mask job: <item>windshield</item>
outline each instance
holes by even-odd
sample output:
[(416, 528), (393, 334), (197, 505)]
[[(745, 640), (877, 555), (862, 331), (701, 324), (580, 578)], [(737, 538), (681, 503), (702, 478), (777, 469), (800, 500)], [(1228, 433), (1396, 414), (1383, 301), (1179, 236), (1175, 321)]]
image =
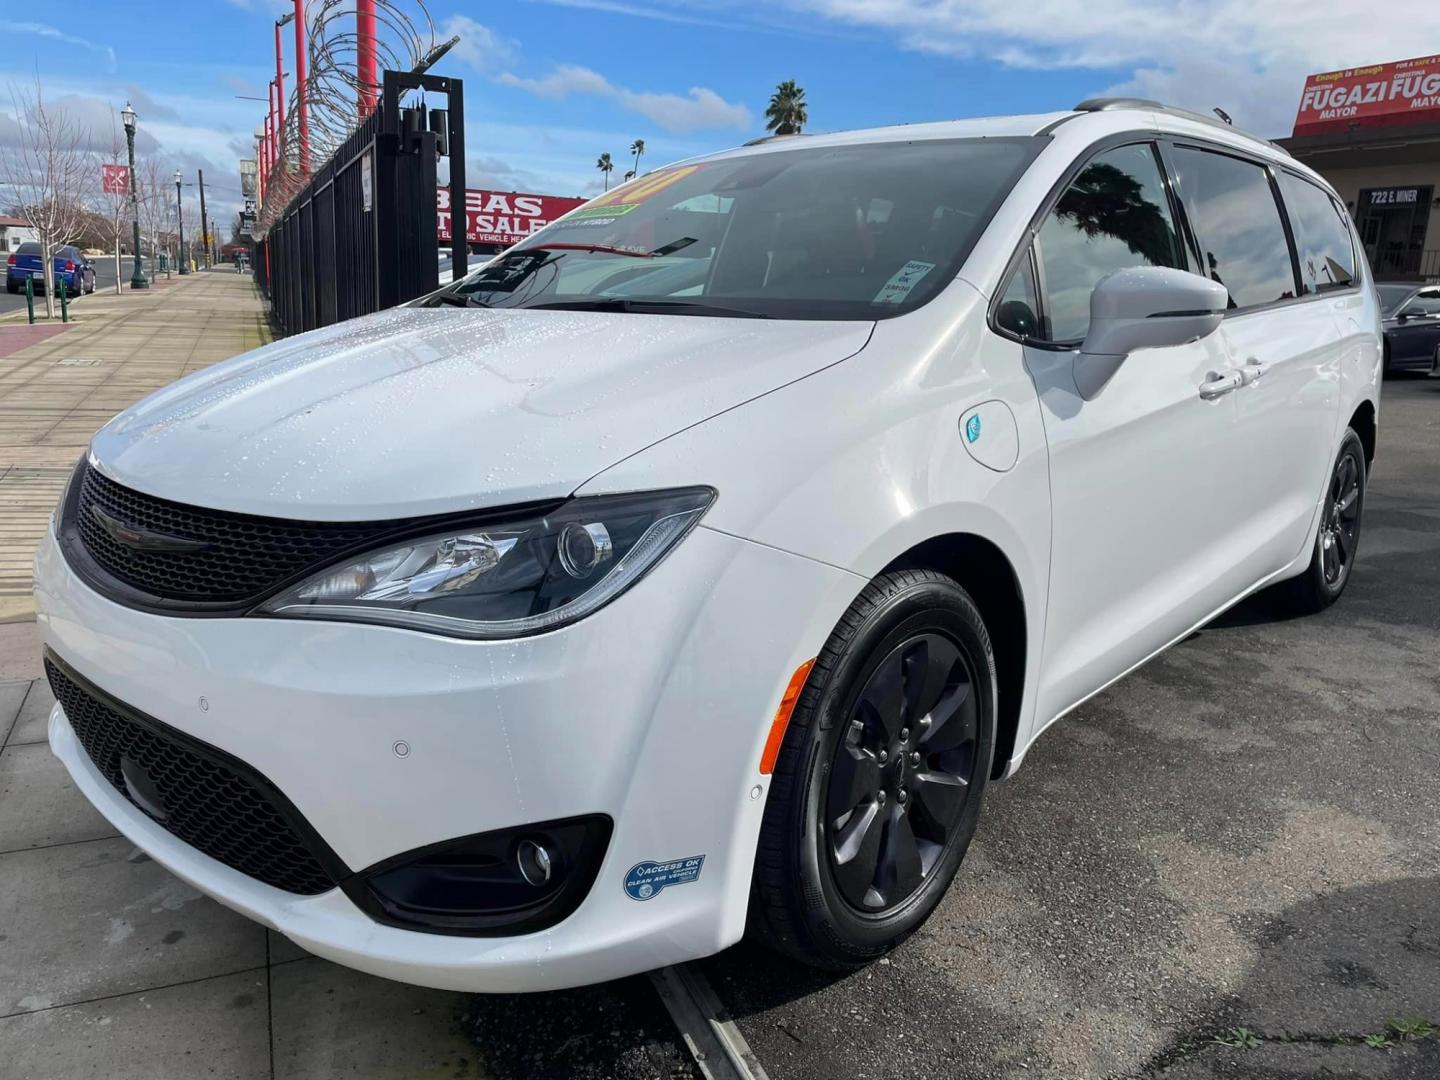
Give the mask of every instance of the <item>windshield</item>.
[(1414, 286), (1378, 284), (1376, 290), (1381, 304), (1382, 312), (1386, 315), (1392, 314), (1400, 305), (1416, 291)]
[(952, 280), (1005, 195), (1045, 141), (1026, 137), (812, 147), (803, 146), (669, 167), (633, 181), (580, 207), (463, 279), (419, 302), (497, 307), (537, 307), (809, 319), (877, 319), (901, 313), (926, 303)]

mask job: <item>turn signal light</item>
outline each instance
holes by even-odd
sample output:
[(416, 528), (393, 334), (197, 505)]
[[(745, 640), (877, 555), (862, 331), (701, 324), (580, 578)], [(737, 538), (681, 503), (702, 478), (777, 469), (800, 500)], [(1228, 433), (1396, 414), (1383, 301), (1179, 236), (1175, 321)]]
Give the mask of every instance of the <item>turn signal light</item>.
[(814, 657), (798, 666), (788, 684), (774, 718), (760, 762), (759, 772), (763, 775), (772, 775), (774, 770), (791, 716), (815, 661)]

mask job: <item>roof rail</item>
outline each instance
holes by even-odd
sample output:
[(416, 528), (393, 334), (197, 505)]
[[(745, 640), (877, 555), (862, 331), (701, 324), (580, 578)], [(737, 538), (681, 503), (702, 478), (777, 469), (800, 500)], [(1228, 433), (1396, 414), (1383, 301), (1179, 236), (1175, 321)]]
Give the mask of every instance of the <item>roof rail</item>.
[(767, 143), (775, 140), (796, 137), (808, 136), (811, 133), (801, 132), (791, 132), (787, 133), (773, 133), (750, 140), (742, 144), (745, 147), (755, 146)]
[(1149, 99), (1126, 97), (1097, 97), (1084, 100), (1074, 107), (1075, 112), (1095, 112), (1128, 109), (1151, 110), (1209, 125), (1265, 145), (1286, 156), (1291, 156), (1288, 150), (1274, 142), (1225, 122), (1215, 117)]

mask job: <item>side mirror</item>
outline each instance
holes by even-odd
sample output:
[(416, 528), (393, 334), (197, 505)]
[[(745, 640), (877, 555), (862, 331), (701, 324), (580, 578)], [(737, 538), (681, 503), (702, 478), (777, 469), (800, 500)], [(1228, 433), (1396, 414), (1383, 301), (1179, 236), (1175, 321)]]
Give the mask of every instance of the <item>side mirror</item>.
[(1114, 272), (1101, 279), (1092, 292), (1090, 327), (1074, 366), (1077, 389), (1087, 401), (1097, 395), (1130, 353), (1139, 349), (1173, 347), (1204, 338), (1219, 328), (1229, 301), (1228, 289), (1217, 282), (1185, 271), (1160, 267), (1133, 267)]

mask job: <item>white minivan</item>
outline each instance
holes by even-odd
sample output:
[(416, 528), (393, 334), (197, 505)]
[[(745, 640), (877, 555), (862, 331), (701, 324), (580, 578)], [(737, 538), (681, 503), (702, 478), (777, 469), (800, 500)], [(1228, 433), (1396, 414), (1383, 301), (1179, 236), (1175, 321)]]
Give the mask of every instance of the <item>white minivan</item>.
[(291, 338), (189, 376), (112, 419), (93, 439), (37, 556), (36, 594), (55, 706), (48, 739), (80, 789), (134, 843), (197, 888), (327, 958), (387, 977), (456, 990), (535, 991), (603, 980), (717, 952), (751, 932), (808, 963), (842, 969), (877, 958), (924, 922), (958, 870), (976, 828), (987, 783), (1010, 776), (1048, 724), (1248, 594), (1277, 583), (1299, 610), (1318, 611), (1340, 595), (1352, 571), (1377, 427), (1381, 341), (1378, 301), (1343, 206), (1324, 180), (1266, 141), (1151, 101), (1097, 100), (1063, 112), (774, 139), (655, 171), (590, 202), (462, 279), (410, 305)]

